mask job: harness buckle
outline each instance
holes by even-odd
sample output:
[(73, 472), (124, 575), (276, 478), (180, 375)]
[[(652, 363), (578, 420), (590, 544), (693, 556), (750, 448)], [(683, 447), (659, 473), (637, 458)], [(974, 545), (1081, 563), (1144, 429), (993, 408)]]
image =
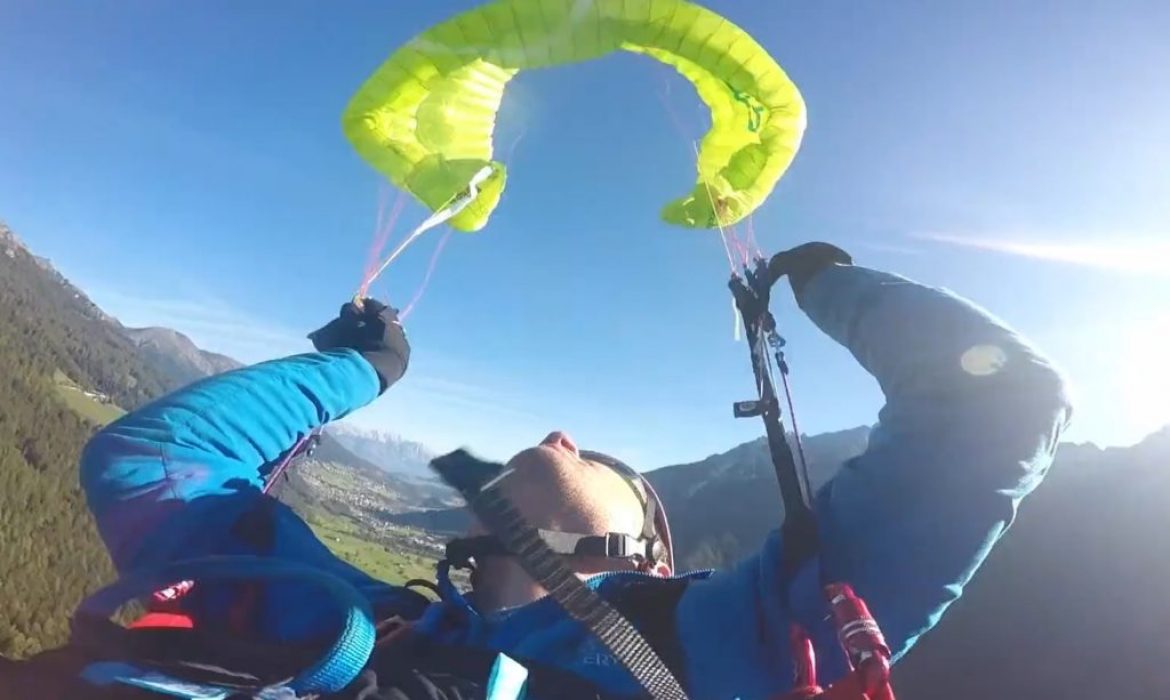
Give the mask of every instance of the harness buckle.
[(605, 551), (605, 556), (612, 558), (624, 558), (638, 552), (629, 551), (628, 544), (628, 537), (620, 533), (611, 532), (606, 534)]

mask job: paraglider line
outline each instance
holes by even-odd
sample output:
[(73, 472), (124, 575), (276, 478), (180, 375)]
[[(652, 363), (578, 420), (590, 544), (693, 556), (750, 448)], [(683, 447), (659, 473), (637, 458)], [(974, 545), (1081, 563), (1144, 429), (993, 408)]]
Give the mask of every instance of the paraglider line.
[[(734, 275), (736, 271), (735, 262), (731, 252), (721, 214), (718, 207), (712, 190), (709, 183), (704, 179), (700, 177), (706, 190), (715, 215), (715, 219), (725, 251), (731, 271)], [(692, 142), (696, 159), (699, 157), (698, 142)]]
[[(764, 332), (761, 324), (757, 321), (756, 326), (757, 331), (756, 336), (757, 340), (756, 351), (764, 361), (768, 375), (767, 377), (773, 386), (775, 386), (772, 364), (768, 357), (767, 347)], [(761, 376), (756, 378), (757, 392), (761, 401), (767, 398), (765, 395), (765, 386), (764, 377)]]
[[(812, 495), (811, 481), (809, 476), (808, 465), (798, 425), (792, 393), (789, 383), (787, 365), (779, 367), (789, 412), (789, 419), (792, 425), (794, 441), (800, 461), (801, 473), (806, 493)], [(781, 356), (779, 360), (783, 361)]]
[[(700, 157), (698, 141), (690, 137), (680, 117), (669, 99), (670, 91), (670, 83), (664, 76), (662, 80), (663, 88), (656, 93), (677, 132), (684, 141), (691, 141), (697, 170)], [(736, 272), (735, 258), (732, 253), (725, 228), (722, 222), (722, 216), (709, 183), (700, 174), (700, 179), (703, 183), (715, 213), (715, 217), (730, 268), (733, 274)], [(738, 253), (738, 239), (736, 241)]]
[(521, 129), (520, 133), (512, 142), (507, 151), (506, 163), (511, 167), (514, 163), (514, 156), (517, 148), (526, 136), (527, 134), (528, 126), (525, 124)]
[(656, 92), (665, 109), (674, 127), (682, 139), (687, 140), (692, 140), (680, 117), (669, 100), (669, 84), (664, 77), (665, 89), (661, 91)]
[(410, 314), (414, 308), (421, 299), (428, 286), (433, 273), (436, 268), (438, 260), (454, 230), (448, 228), (437, 245), (431, 257), (423, 280), (414, 296), (399, 315), (400, 320), (405, 320)]
[(366, 278), (355, 296), (355, 302), (360, 305), (360, 301), (366, 294), (370, 286), (406, 249), (413, 242), (426, 232), (443, 224), (456, 216), (477, 199), (479, 192), (479, 187), (493, 175), (491, 166), (484, 166), (473, 176), (464, 190), (451, 198), (447, 205), (435, 212), (410, 232), (394, 251)]
[(734, 273), (736, 272), (735, 262), (730, 249), (727, 238), (723, 230), (722, 225), (720, 225), (719, 230), (721, 239), (731, 271)]
[(367, 263), (363, 275), (363, 280), (360, 287), (363, 297), (374, 277), (374, 272), (378, 264), (378, 259), (384, 249), (402, 211), (406, 200), (405, 192), (400, 190), (388, 218), (383, 223), (384, 204), (384, 196), (379, 205), (378, 222), (367, 258)]
[(374, 232), (374, 236), (377, 236), (383, 225), (385, 209), (388, 197), (388, 190), (385, 184), (380, 182), (378, 190), (378, 206)]
[(728, 232), (730, 240), (740, 257), (743, 265), (746, 268), (750, 267), (750, 254), (747, 247), (739, 237), (736, 227), (733, 225), (728, 227)]
[(763, 259), (764, 255), (759, 245), (755, 234), (754, 223), (754, 213), (748, 214), (747, 225), (747, 230), (748, 244), (751, 248), (754, 255), (758, 258)]
[(373, 273), (367, 276), (360, 289), (358, 295), (360, 297), (365, 297), (371, 284), (405, 251), (408, 246), (416, 240), (430, 228), (428, 227), (420, 226), (409, 233), (406, 237), (382, 263), (375, 269)]
[[(688, 133), (683, 121), (669, 99), (670, 93), (670, 81), (663, 76), (662, 80), (663, 88), (656, 93), (677, 132), (684, 141), (691, 141), (696, 161), (696, 169), (700, 158), (698, 142), (692, 139)], [(719, 227), (720, 233), (731, 270), (735, 272), (736, 266), (721, 219), (720, 212), (716, 211), (716, 220)], [(708, 183), (704, 180), (703, 181), (713, 208), (717, 206), (711, 189)]]
[(372, 268), (381, 252), (387, 234), (385, 217), (389, 194), (389, 190), (385, 183), (380, 183), (379, 187), (378, 206), (375, 227), (371, 237), (371, 247), (367, 254), (366, 273)]

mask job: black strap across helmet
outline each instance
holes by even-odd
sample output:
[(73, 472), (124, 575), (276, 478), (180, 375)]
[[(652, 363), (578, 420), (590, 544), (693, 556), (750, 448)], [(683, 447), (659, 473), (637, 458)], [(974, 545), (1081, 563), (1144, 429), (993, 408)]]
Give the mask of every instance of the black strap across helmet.
[[(632, 468), (616, 458), (597, 452), (581, 450), (580, 458), (607, 466), (621, 476), (639, 500), (644, 510), (642, 531), (636, 537), (627, 533), (610, 532), (603, 534), (576, 533), (538, 528), (537, 534), (552, 551), (566, 556), (587, 556), (626, 560), (641, 566), (654, 566), (663, 562), (673, 569), (673, 551), (668, 522), (660, 500), (648, 481)], [(512, 552), (494, 535), (453, 539), (446, 546), (446, 558), (452, 567), (471, 568), (475, 559), (490, 556), (508, 556)]]

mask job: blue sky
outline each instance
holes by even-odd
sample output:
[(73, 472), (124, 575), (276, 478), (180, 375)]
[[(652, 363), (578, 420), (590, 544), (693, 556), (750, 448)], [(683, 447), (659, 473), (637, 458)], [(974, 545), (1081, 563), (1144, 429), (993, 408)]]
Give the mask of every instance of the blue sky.
[[(711, 0), (707, 4), (756, 36), (797, 82), (809, 106), (809, 129), (796, 162), (754, 221), (762, 246), (771, 251), (818, 238), (853, 251), (858, 262), (955, 290), (994, 311), (1050, 353), (1074, 382), (1079, 406), (1071, 439), (1128, 445), (1170, 420), (1170, 80), (1170, 5), (1157, 1), (1041, 3), (990, 0), (982, 3)], [(169, 325), (207, 347), (251, 362), (306, 349), (304, 334), (329, 318), (360, 281), (383, 180), (353, 152), (340, 131), (340, 114), (353, 91), (398, 44), (474, 2), (116, 2), (9, 1), (0, 6), (0, 217), (107, 309), (131, 325)], [(752, 393), (745, 346), (734, 342), (723, 251), (716, 235), (670, 228), (657, 220), (659, 206), (690, 188), (694, 170), (690, 139), (702, 135), (703, 114), (687, 83), (648, 58), (622, 56), (522, 76), (513, 83), (500, 115), (498, 149), (514, 147), (506, 198), (485, 232), (453, 236), (408, 327), (416, 353), (407, 379), (354, 420), (446, 449), (461, 445), (501, 458), (557, 428), (646, 468), (697, 459), (759, 435), (758, 422), (732, 420), (729, 404)], [(875, 382), (785, 301), (777, 308), (789, 342), (803, 430), (817, 432), (872, 423), (882, 400)], [(440, 233), (419, 241), (375, 289), (400, 304), (414, 295)], [(411, 202), (398, 231), (426, 216)], [(665, 96), (689, 134), (676, 131), (661, 98)]]

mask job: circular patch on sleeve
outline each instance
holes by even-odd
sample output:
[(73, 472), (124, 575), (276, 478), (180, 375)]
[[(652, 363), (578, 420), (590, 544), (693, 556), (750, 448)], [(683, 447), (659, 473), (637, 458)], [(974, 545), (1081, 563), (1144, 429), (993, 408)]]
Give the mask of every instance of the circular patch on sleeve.
[(1000, 347), (996, 345), (977, 345), (970, 348), (962, 354), (960, 361), (962, 369), (969, 374), (976, 376), (988, 376), (998, 373), (1007, 364), (1008, 358), (1006, 352)]

